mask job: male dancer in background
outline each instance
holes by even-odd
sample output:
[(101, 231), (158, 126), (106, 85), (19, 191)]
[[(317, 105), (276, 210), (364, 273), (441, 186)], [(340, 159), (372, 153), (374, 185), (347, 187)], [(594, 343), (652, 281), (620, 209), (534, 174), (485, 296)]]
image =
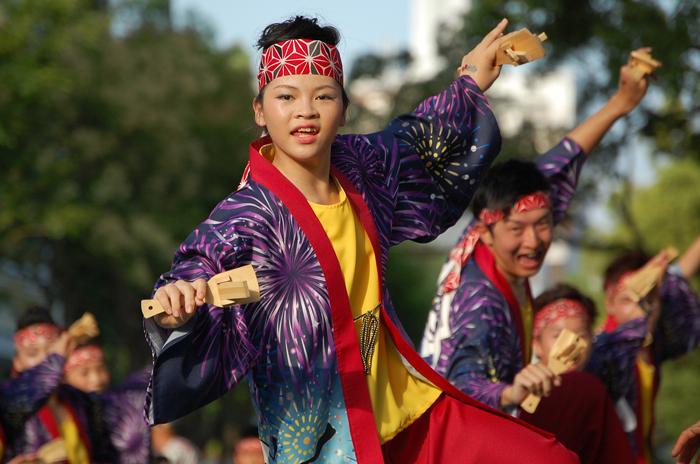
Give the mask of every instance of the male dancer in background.
[[(680, 357), (694, 350), (700, 343), (700, 301), (687, 282), (697, 271), (700, 266), (700, 236), (676, 262), (669, 267), (658, 290), (648, 303), (651, 309), (657, 308), (649, 319), (646, 341), (639, 351), (632, 369), (633, 375), (629, 375), (617, 408), (623, 422), (630, 425), (626, 427), (640, 463), (652, 463), (651, 439), (654, 423), (654, 402), (660, 384), (661, 364), (668, 360)], [(625, 285), (629, 277), (649, 261), (649, 257), (642, 252), (630, 252), (619, 256), (609, 265), (605, 273), (605, 289), (608, 296), (604, 303), (609, 316), (600, 331), (610, 333), (628, 320), (629, 314), (639, 306), (631, 297)]]
[(438, 290), (429, 315), (420, 353), (436, 370), (462, 391), (487, 405), (515, 414), (520, 404), (530, 392), (546, 396), (559, 381), (544, 364), (531, 364), (532, 303), (527, 279), (539, 271), (552, 238), (553, 227), (562, 220), (575, 190), (580, 170), (585, 160), (615, 121), (630, 112), (642, 100), (648, 85), (647, 77), (638, 82), (630, 77), (630, 65), (621, 67), (619, 89), (598, 112), (571, 131), (561, 143), (532, 162), (511, 160), (491, 168), (471, 203), (475, 218), (469, 225), (441, 271)]

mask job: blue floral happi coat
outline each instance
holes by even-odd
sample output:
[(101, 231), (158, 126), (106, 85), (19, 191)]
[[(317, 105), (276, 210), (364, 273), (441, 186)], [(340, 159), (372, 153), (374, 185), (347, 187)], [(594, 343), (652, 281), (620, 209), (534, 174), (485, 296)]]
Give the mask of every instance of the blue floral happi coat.
[[(332, 248), (316, 246), (328, 239), (306, 223), (316, 221), (304, 197), (258, 153), (259, 144), (252, 144), (250, 181), (223, 201), (177, 250), (171, 271), (162, 276), (156, 287), (181, 279), (191, 281), (252, 263), (260, 283), (261, 301), (222, 309), (203, 304), (189, 322), (177, 330), (164, 330), (151, 319), (145, 321), (146, 335), (154, 353), (154, 367), (145, 410), (150, 423), (169, 422), (215, 400), (247, 375), (257, 413), (267, 462), (383, 462), (345, 286), (330, 274), (337, 264)], [(455, 223), (465, 210), (479, 182), (500, 149), (500, 132), (485, 97), (470, 77), (462, 77), (442, 93), (426, 100), (412, 113), (398, 117), (383, 131), (367, 135), (338, 135), (331, 151), (331, 162), (339, 176), (347, 178), (367, 207), (378, 236), (377, 253), (383, 275), (389, 247), (405, 240), (430, 241)], [(382, 320), (411, 373), (437, 384), (442, 381), (415, 353), (397, 318), (390, 299), (384, 287)]]

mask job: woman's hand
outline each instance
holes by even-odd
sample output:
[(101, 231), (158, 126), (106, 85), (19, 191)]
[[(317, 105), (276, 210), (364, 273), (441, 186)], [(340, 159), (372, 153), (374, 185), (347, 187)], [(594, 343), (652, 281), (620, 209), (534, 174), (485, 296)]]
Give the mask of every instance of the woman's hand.
[[(698, 450), (700, 450), (700, 422), (698, 422), (681, 433), (671, 453), (672, 457), (678, 457), (677, 464), (691, 464), (693, 457)], [(697, 457), (696, 464), (700, 464), (700, 456)]]
[(503, 19), (473, 50), (463, 57), (461, 65), (458, 71), (460, 75), (469, 75), (476, 83), (482, 91), (486, 91), (493, 83), (499, 75), (501, 70), (501, 66), (495, 66), (496, 56), (500, 42), (499, 38), (503, 36), (503, 32), (508, 24), (508, 19)]
[(155, 298), (160, 302), (165, 312), (155, 316), (156, 323), (165, 328), (172, 329), (177, 328), (183, 325), (194, 315), (196, 308), (203, 304), (207, 291), (206, 281), (201, 278), (193, 282), (189, 282), (181, 280), (164, 286), (158, 289), (155, 294)]
[[(629, 63), (620, 67), (620, 74), (617, 92), (611, 97), (610, 101), (616, 108), (621, 116), (625, 115), (632, 111), (640, 102), (645, 95), (649, 86), (649, 76), (646, 75), (638, 81), (632, 77), (632, 72), (633, 68)], [(644, 48), (643, 51), (651, 54), (651, 48)]]
[(500, 403), (501, 408), (513, 405), (518, 405), (531, 393), (541, 397), (547, 397), (555, 386), (561, 386), (561, 377), (557, 376), (546, 366), (542, 362), (528, 365), (515, 375), (514, 381), (512, 385), (502, 391)]
[(74, 351), (77, 346), (75, 339), (70, 335), (68, 331), (63, 331), (58, 339), (48, 345), (47, 350), (47, 354), (60, 354), (65, 360)]

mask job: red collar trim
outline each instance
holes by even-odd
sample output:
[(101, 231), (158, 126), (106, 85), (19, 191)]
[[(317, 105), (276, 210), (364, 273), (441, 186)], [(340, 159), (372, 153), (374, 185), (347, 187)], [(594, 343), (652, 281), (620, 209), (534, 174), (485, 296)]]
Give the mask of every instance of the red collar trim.
[(5, 453), (7, 441), (6, 442), (6, 437), (2, 426), (0, 424), (0, 462), (4, 462)]
[[(358, 462), (383, 464), (381, 449), (374, 419), (372, 407), (360, 354), (360, 350), (354, 326), (351, 308), (342, 272), (331, 243), (307, 200), (295, 186), (259, 153), (259, 145), (265, 140), (258, 140), (252, 144), (250, 154), (251, 178), (271, 191), (283, 202), (299, 225), (309, 241), (317, 256), (325, 277), (328, 290), (340, 376), (353, 441)], [(356, 207), (356, 196), (345, 187), (349, 181), (342, 175), (337, 177), (354, 207)], [(340, 172), (334, 169), (334, 175)]]
[[(271, 142), (263, 138), (252, 143), (250, 152), (251, 178), (271, 191), (282, 201), (292, 214), (314, 249), (321, 265), (328, 288), (339, 369), (352, 437), (358, 462), (383, 464), (383, 459), (365, 376), (348, 296), (340, 266), (331, 243), (307, 200), (296, 187), (259, 153), (260, 146)], [(383, 322), (399, 353), (425, 378), (447, 394), (465, 403), (515, 422), (549, 439), (552, 435), (509, 415), (478, 402), (462, 392), (431, 368), (407, 341), (388, 315), (382, 303), (381, 308)], [(348, 199), (367, 233), (375, 253), (380, 284), (380, 298), (383, 298), (382, 252), (376, 227), (368, 207), (354, 184), (336, 167), (331, 166), (331, 171), (345, 191)]]
[[(53, 440), (61, 437), (60, 430), (55, 418), (48, 405), (48, 403), (41, 408), (37, 414), (40, 420)], [(78, 429), (80, 438), (87, 450), (90, 458), (92, 457), (91, 443), (87, 434), (75, 411), (72, 406), (65, 401), (59, 398), (61, 405), (66, 408), (66, 410)]]
[[(506, 298), (518, 331), (520, 338), (522, 364), (524, 368), (530, 362), (526, 358), (527, 349), (526, 344), (526, 339), (520, 306), (509, 284), (500, 272), (495, 265), (495, 258), (488, 248), (480, 241), (476, 245), (474, 252), (474, 258), (479, 268), (484, 274)], [(525, 281), (527, 297), (532, 306), (532, 299), (528, 280)]]

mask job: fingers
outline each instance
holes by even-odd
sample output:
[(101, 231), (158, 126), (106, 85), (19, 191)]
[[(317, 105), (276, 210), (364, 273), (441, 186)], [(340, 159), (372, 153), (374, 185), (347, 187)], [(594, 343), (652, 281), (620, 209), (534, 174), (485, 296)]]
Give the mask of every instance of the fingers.
[(495, 28), (487, 34), (481, 42), (480, 45), (483, 45), (484, 47), (488, 47), (496, 41), (503, 33), (508, 24), (508, 20), (504, 17)]
[(673, 449), (671, 452), (671, 457), (679, 457), (678, 463), (685, 464), (690, 464), (693, 457), (700, 447), (700, 422), (682, 432)]
[(196, 306), (200, 306), (204, 304), (207, 291), (207, 285), (205, 279), (197, 279), (193, 284), (196, 295), (195, 302)]
[(166, 313), (176, 318), (182, 317), (185, 313), (190, 315), (194, 313), (196, 307), (203, 304), (206, 294), (207, 284), (202, 278), (194, 282), (181, 281), (177, 281), (160, 288), (155, 292), (155, 297), (161, 304)]
[(549, 396), (553, 387), (561, 385), (561, 378), (555, 375), (542, 363), (532, 364), (527, 366), (517, 374), (514, 380), (514, 384), (523, 389), (538, 396), (543, 397)]

